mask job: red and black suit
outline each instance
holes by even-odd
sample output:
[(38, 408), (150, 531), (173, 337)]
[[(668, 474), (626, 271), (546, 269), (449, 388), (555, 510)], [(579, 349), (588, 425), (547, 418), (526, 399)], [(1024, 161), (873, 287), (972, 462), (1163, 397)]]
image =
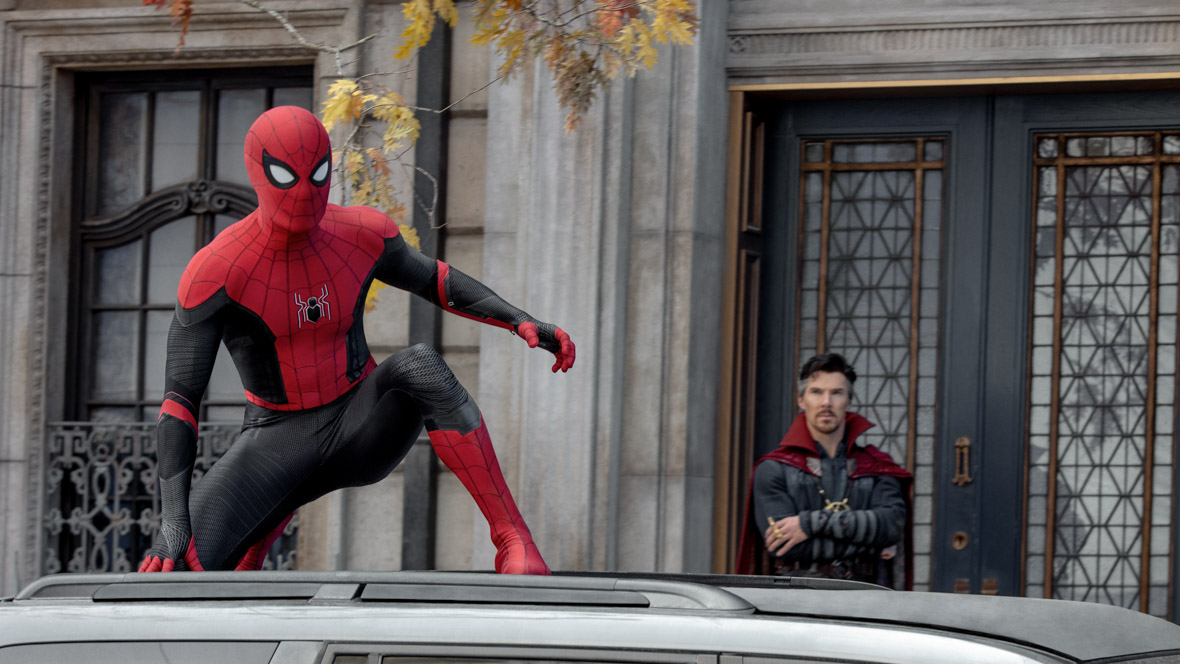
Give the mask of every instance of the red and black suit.
[[(296, 508), (330, 491), (380, 481), (405, 457), (424, 423), (437, 454), (470, 491), (490, 525), (498, 572), (549, 573), (505, 483), (478, 407), (435, 350), (423, 344), (406, 349), (376, 365), (367, 346), (362, 320), (366, 295), (374, 278), (424, 297), (455, 313), (510, 330), (558, 356), (554, 369), (568, 370), (573, 365), (575, 348), (563, 330), (536, 320), (502, 300), (480, 282), (407, 246), (394, 222), (375, 209), (327, 204), (332, 157), (327, 132), (312, 114), (296, 107), (281, 107), (265, 112), (249, 130), (245, 148), (247, 168), (260, 202), (258, 209), (217, 236), (191, 260), (180, 282), (176, 312), (169, 334), (165, 393), (158, 426), (158, 460), (163, 509), (161, 532), (140, 570), (255, 568)], [(195, 455), (198, 407), (223, 341), (241, 376), (249, 403), (240, 437), (189, 494)]]

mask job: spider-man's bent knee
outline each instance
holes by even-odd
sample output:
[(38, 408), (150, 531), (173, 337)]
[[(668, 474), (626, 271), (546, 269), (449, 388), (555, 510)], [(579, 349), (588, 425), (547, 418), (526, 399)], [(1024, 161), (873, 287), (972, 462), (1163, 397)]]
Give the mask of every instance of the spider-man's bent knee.
[(418, 344), (394, 354), (379, 365), (376, 370), (382, 391), (395, 390), (404, 392), (416, 400), (424, 409), (424, 416), (440, 415), (464, 408), (471, 400), (468, 394), (436, 349), (426, 344)]

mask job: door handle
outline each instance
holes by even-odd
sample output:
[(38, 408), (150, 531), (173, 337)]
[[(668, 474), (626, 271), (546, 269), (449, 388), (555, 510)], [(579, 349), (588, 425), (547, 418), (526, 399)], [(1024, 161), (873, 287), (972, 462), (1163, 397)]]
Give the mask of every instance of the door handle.
[(972, 478), (969, 473), (970, 469), (970, 462), (969, 458), (970, 450), (970, 440), (965, 437), (960, 437), (955, 442), (955, 474), (952, 481), (956, 486), (963, 486), (972, 482)]

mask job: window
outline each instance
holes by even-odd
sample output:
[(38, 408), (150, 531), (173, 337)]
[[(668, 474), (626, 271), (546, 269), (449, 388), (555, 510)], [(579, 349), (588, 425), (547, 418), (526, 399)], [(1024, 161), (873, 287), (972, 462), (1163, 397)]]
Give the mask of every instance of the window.
[[(103, 73), (78, 77), (75, 183), (72, 196), (75, 221), (68, 370), (67, 416), (77, 421), (49, 424), (47, 436), (47, 545), (44, 572), (133, 571), (149, 546), (160, 523), (155, 470), (154, 426), (163, 393), (166, 343), (180, 276), (190, 257), (219, 232), (257, 207), (242, 158), (244, 136), (257, 116), (274, 105), (312, 106), (312, 79), (310, 67), (272, 69)], [(199, 414), (201, 424), (194, 482), (228, 449), (241, 423), (245, 400), (238, 374), (223, 347)], [(277, 545), (280, 552), (266, 567), (292, 565), (297, 516)]]
[[(165, 346), (181, 272), (195, 251), (256, 206), (241, 154), (247, 128), (267, 107), (288, 104), (311, 108), (310, 80), (303, 69), (236, 74), (217, 72), (162, 79), (148, 75), (109, 76), (84, 82), (83, 110), (80, 231), (81, 263), (77, 311), (75, 416), (82, 420), (108, 422), (155, 421), (163, 392)], [(240, 421), (245, 399), (237, 373), (223, 348), (199, 415), (202, 421)]]
[(1177, 301), (1180, 229), (1180, 134), (1159, 131), (1106, 134), (1047, 134), (1037, 136), (1035, 236), (1028, 414), (1029, 474), (1026, 593), (1145, 609), (1157, 616), (1167, 616), (1171, 535), (1173, 422), (1175, 410)]

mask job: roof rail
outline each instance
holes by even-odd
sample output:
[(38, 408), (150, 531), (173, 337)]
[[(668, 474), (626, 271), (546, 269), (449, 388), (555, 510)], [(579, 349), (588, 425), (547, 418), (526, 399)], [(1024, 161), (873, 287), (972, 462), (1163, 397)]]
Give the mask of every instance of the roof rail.
[(673, 578), (646, 578), (641, 575), (585, 575), (568, 573), (552, 576), (523, 576), (465, 572), (264, 572), (174, 572), (166, 574), (61, 574), (40, 578), (17, 595), (16, 601), (51, 599), (87, 599), (97, 602), (124, 601), (211, 600), (303, 600), (311, 602), (425, 602), (598, 606), (752, 612), (755, 607), (744, 599), (720, 588)]
[(749, 575), (731, 574), (693, 574), (650, 572), (613, 572), (588, 571), (584, 572), (553, 572), (555, 576), (607, 577), (622, 579), (636, 579), (663, 580), (701, 584), (718, 587), (785, 588), (827, 590), (875, 590), (890, 591), (894, 589), (872, 583), (860, 581), (819, 577)]

